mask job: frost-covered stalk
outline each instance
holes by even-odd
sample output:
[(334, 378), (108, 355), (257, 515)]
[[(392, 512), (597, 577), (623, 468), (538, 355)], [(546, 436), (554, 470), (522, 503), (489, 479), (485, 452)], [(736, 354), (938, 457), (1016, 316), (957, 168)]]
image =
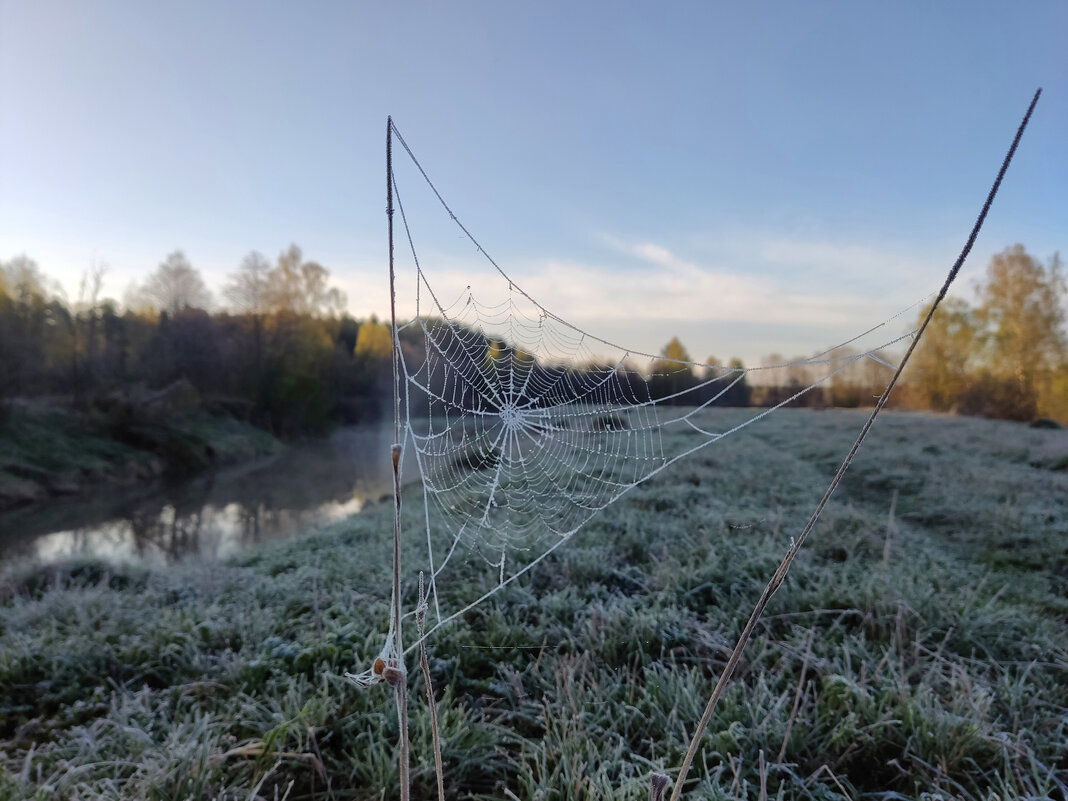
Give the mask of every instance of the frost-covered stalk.
[(440, 735), (432, 680), (430, 672), (424, 634), (424, 621), (427, 608), (426, 596), (424, 592), (424, 575), (421, 570), (419, 577), (419, 601), (416, 611), (416, 621), (419, 635), (420, 661), (425, 683), (430, 720), (439, 801), (445, 801), (443, 771), (443, 763), (441, 754)]
[(391, 329), (393, 344), (394, 441), (391, 452), (394, 481), (394, 540), (391, 618), (393, 618), (392, 645), (396, 655), (396, 664), (391, 667), (397, 670), (396, 680), (390, 682), (395, 688), (398, 712), (399, 737), (398, 750), (401, 801), (409, 801), (410, 790), (409, 769), (409, 747), (407, 701), (407, 676), (404, 664), (400, 570), (400, 515), (401, 511), (400, 460), (402, 449), (400, 437), (399, 352), (395, 303), (396, 296), (394, 260), (393, 219), (392, 119), (387, 116), (386, 156), (388, 243), (390, 285)]
[(400, 487), (399, 466), (401, 450), (401, 444), (393, 444), (392, 455), (394, 477), (395, 506), (392, 612), (394, 620), (392, 636), (395, 659), (394, 663), (383, 667), (385, 679), (394, 687), (398, 712), (398, 752), (401, 801), (409, 801), (410, 786), (409, 767), (409, 746), (407, 700), (407, 675), (404, 663), (403, 644), (401, 633), (402, 616), (401, 609), (400, 560)]
[(915, 335), (897, 369), (875, 406), (871, 414), (801, 533), (792, 543), (771, 579), (764, 589), (745, 626), (716, 684), (692, 738), (671, 795), (671, 801), (677, 801), (701, 739), (708, 726), (717, 703), (740, 660), (743, 650), (768, 602), (782, 583), (793, 561), (868, 434), (877, 416), (885, 405), (904, 368), (919, 342), (934, 313), (956, 277), (973, 245), (1041, 94), (1041, 87), (1036, 92), (1020, 125), (964, 247), (950, 271), (939, 293)]

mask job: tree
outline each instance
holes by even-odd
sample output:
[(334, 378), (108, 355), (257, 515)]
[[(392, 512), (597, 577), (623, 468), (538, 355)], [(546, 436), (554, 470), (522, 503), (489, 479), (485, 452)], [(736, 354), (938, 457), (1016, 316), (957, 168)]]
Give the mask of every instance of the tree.
[(780, 353), (776, 352), (763, 357), (761, 361), (761, 368), (757, 375), (759, 382), (757, 398), (758, 405), (767, 406), (774, 406), (782, 402), (786, 398), (787, 369), (784, 365), (787, 359)]
[(697, 382), (690, 356), (678, 337), (673, 337), (662, 349), (660, 357), (653, 363), (649, 382), (650, 392), (653, 398), (669, 398), (671, 404), (696, 404), (698, 399), (681, 394), (694, 387)]
[(33, 260), (21, 254), (4, 263), (0, 261), (0, 394), (20, 394), (31, 389), (41, 370), (45, 357), (42, 345), (48, 313), (48, 295), (46, 289), (46, 280)]
[(208, 308), (211, 303), (211, 296), (204, 283), (199, 272), (190, 263), (182, 250), (176, 250), (169, 255), (146, 280), (140, 288), (138, 293), (146, 304), (158, 311), (168, 313), (173, 316), (185, 308)]
[(247, 379), (251, 392), (259, 404), (263, 404), (264, 319), (269, 309), (269, 302), (271, 267), (267, 259), (257, 251), (251, 251), (243, 259), (237, 273), (230, 276), (230, 281), (222, 291), (234, 311), (244, 315), (251, 322), (252, 362)]
[(683, 362), (687, 364), (676, 365), (677, 367), (692, 371), (691, 359), (687, 351), (678, 338), (674, 336), (665, 346), (662, 350), (661, 354), (664, 360), (670, 362)]
[(1068, 339), (1063, 328), (1066, 316), (1061, 302), (1066, 289), (1059, 258), (1056, 254), (1046, 266), (1027, 253), (1022, 245), (1016, 244), (994, 256), (987, 269), (987, 282), (981, 290), (977, 316), (986, 331), (986, 359), (991, 375), (1013, 383), (1022, 403), (1031, 398), (1036, 403), (1054, 374), (1064, 367), (1068, 351)]
[(101, 371), (115, 380), (125, 380), (127, 376), (130, 344), (130, 330), (138, 323), (131, 315), (126, 318), (119, 315), (115, 301), (105, 300), (98, 306), (103, 338), (103, 347)]
[(719, 401), (719, 405), (741, 407), (749, 406), (752, 398), (752, 388), (747, 381), (747, 374), (742, 360), (736, 357), (732, 357), (728, 366), (731, 372), (729, 381), (734, 382), (724, 393)]
[(510, 372), (507, 356), (507, 346), (504, 342), (490, 338), (487, 343), (485, 353), (481, 367), (482, 376), (488, 388), (492, 388), (507, 385)]
[(304, 261), (301, 249), (293, 244), (279, 255), (276, 265), (269, 273), (266, 297), (268, 306), (274, 311), (315, 316), (335, 314), (345, 307), (345, 297), (341, 291), (328, 285), (329, 271), (316, 262)]
[[(1040, 415), (1062, 418), (1068, 416), (1068, 403), (1062, 389), (1068, 381), (1068, 339), (1064, 331), (1065, 315), (1062, 303), (1066, 288), (1058, 255), (1051, 258), (1046, 266), (1028, 254), (1019, 243), (994, 256), (988, 266), (985, 284), (978, 289), (979, 306), (973, 309), (963, 300), (948, 298), (936, 312), (909, 366), (909, 402), (922, 407), (1024, 421)], [(925, 317), (929, 306), (920, 312), (919, 321)]]
[(13, 258), (5, 263), (0, 261), (0, 290), (11, 297), (18, 303), (25, 305), (30, 304), (35, 297), (43, 300), (48, 294), (47, 287), (48, 281), (41, 272), (37, 263), (24, 254)]
[(378, 322), (376, 317), (372, 316), (370, 320), (360, 325), (357, 334), (357, 338), (354, 352), (356, 357), (376, 361), (390, 359), (392, 351), (392, 337), (389, 325)]
[[(72, 370), (75, 376), (75, 393), (80, 392), (84, 378), (91, 384), (96, 379), (98, 342), (97, 329), (99, 298), (104, 276), (108, 270), (108, 264), (94, 262), (82, 276), (77, 307), (73, 327)], [(77, 361), (80, 348), (77, 322), (84, 315), (87, 322), (84, 346), (84, 363), (80, 369)]]
[[(894, 373), (894, 368), (890, 366), (893, 358), (887, 353), (881, 350), (875, 350), (872, 355), (862, 360), (859, 366), (860, 382), (865, 394), (863, 405), (867, 406), (874, 405), (882, 394)], [(894, 401), (892, 397), (890, 401), (892, 406)]]
[(271, 266), (268, 260), (259, 251), (251, 251), (243, 259), (237, 273), (231, 275), (228, 283), (224, 288), (223, 293), (234, 312), (256, 316), (261, 316), (267, 312)]
[[(967, 302), (959, 298), (947, 297), (933, 316), (918, 347), (913, 355), (908, 368), (908, 385), (912, 405), (939, 411), (947, 411), (955, 406), (968, 386), (977, 353), (977, 338), (980, 328), (973, 309)], [(925, 318), (931, 308), (929, 303), (920, 310), (917, 325)]]
[(835, 407), (854, 408), (861, 405), (864, 394), (858, 368), (857, 353), (851, 346), (840, 346), (831, 350), (828, 355), (834, 372), (830, 379), (830, 404)]

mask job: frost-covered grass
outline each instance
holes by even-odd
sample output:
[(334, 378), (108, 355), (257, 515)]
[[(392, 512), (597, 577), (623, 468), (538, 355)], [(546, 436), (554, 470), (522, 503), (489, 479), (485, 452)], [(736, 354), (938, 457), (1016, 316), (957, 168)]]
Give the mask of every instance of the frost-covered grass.
[[(686, 798), (899, 798), (931, 793), (960, 798), (1066, 797), (1068, 774), (1068, 432), (955, 418), (886, 414), (766, 614), (703, 742)], [(379, 649), (388, 607), (391, 506), (380, 503), (359, 516), (300, 541), (269, 547), (224, 564), (151, 570), (87, 564), (6, 568), (0, 597), (0, 798), (23, 799), (396, 798), (396, 722), (391, 694), (381, 686), (363, 693), (339, 677), (344, 670), (363, 669)], [(862, 422), (862, 414), (787, 410), (690, 458), (610, 507), (535, 571), (432, 638), (430, 660), (438, 694), (448, 798), (645, 799), (651, 770), (674, 774), (721, 665), (760, 590), (822, 491)], [(433, 765), (421, 676), (412, 663), (413, 798), (434, 797)], [(469, 600), (493, 579), (473, 570), (442, 589)]]

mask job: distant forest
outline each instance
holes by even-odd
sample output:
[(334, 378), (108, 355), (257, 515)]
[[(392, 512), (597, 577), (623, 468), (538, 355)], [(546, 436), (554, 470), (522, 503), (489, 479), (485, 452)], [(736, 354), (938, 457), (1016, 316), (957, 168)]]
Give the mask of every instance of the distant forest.
[(66, 301), (32, 260), (24, 256), (0, 264), (0, 400), (11, 397), (69, 399), (78, 407), (108, 409), (128, 395), (164, 387), (185, 378), (204, 400), (279, 435), (319, 432), (335, 422), (354, 422), (375, 413), (378, 383), (390, 372), (390, 328), (372, 319), (361, 323), (343, 313), (345, 298), (329, 284), (329, 272), (316, 262), (305, 260), (299, 247), (291, 246), (273, 264), (257, 252), (249, 253), (224, 288), (222, 309), (215, 308), (200, 274), (180, 250), (170, 254), (122, 303), (98, 297), (104, 274), (99, 268), (86, 273), (78, 301)]
[[(374, 318), (358, 321), (344, 312), (345, 298), (331, 285), (329, 272), (293, 245), (272, 263), (256, 251), (247, 255), (222, 291), (222, 303), (214, 303), (201, 277), (181, 251), (172, 252), (122, 303), (99, 297), (105, 270), (88, 270), (76, 301), (68, 300), (31, 259), (22, 255), (0, 264), (0, 410), (13, 399), (45, 398), (105, 414), (124, 398), (187, 380), (205, 401), (282, 436), (316, 432), (338, 423), (358, 422), (380, 415), (391, 392), (390, 327)], [(1046, 417), (1068, 422), (1068, 337), (1065, 330), (1065, 281), (1057, 255), (1042, 264), (1017, 244), (993, 257), (975, 305), (950, 297), (936, 315), (894, 401), (895, 406), (1018, 420)], [(749, 374), (760, 382), (738, 381), (716, 404), (767, 406), (782, 402), (819, 378), (799, 357), (770, 354), (760, 366), (792, 365)], [(619, 381), (657, 397), (682, 391), (681, 404), (704, 400), (704, 393), (685, 393), (720, 363), (709, 357), (706, 368), (678, 364), (693, 361), (677, 337), (666, 344), (650, 376), (621, 371)], [(890, 377), (889, 367), (864, 358), (792, 403), (820, 407), (870, 407)], [(486, 339), (487, 354), (507, 351), (508, 344)], [(582, 366), (539, 365), (537, 369), (582, 372)], [(735, 358), (725, 368), (740, 371), (744, 366)], [(840, 348), (830, 356), (848, 358), (851, 352)], [(414, 336), (405, 349), (421, 347)]]

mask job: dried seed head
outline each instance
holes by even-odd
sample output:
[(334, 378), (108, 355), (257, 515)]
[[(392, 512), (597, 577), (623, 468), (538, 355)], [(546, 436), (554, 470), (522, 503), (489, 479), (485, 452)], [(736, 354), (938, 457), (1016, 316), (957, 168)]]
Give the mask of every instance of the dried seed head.
[(670, 783), (670, 778), (664, 774), (656, 773), (650, 774), (650, 797), (651, 801), (662, 801), (664, 797), (666, 790)]
[(396, 665), (389, 665), (384, 668), (382, 675), (385, 681), (393, 687), (396, 687), (402, 683), (406, 676), (406, 672), (403, 668)]

